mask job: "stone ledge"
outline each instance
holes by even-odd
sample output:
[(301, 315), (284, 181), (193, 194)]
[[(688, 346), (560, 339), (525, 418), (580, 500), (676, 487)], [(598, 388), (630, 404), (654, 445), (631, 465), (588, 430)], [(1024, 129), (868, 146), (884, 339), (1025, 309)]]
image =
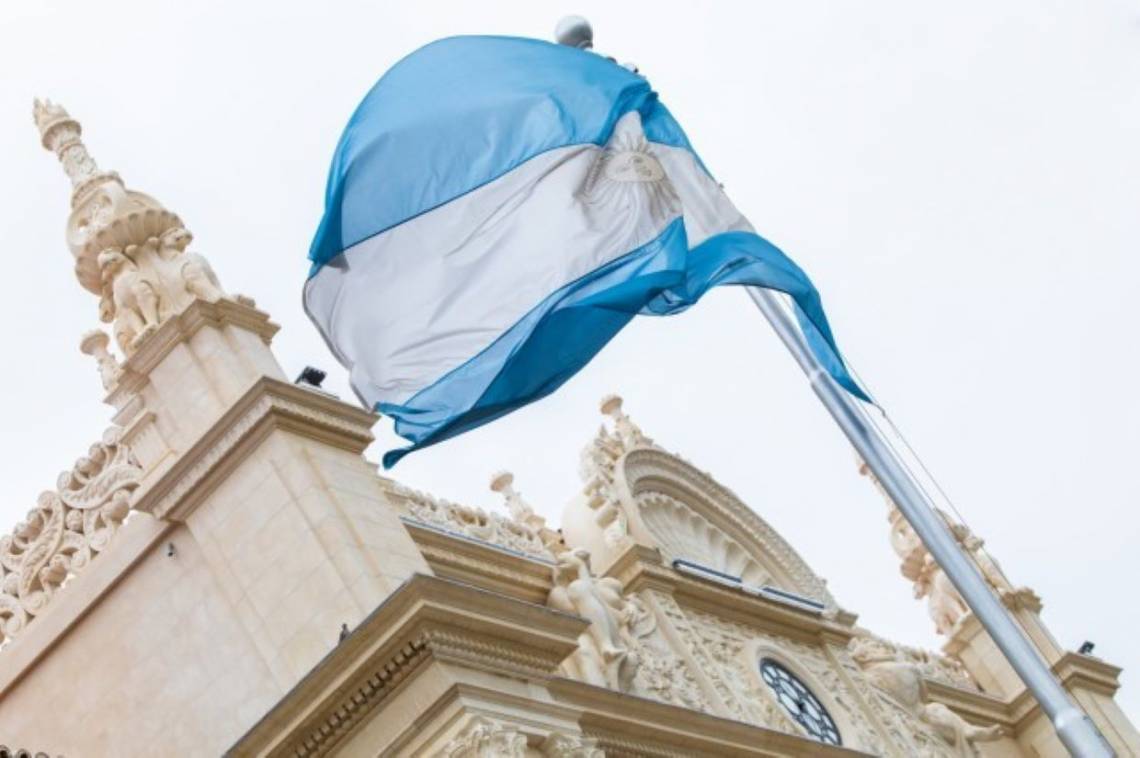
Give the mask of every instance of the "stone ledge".
[(414, 678), (433, 660), (525, 679), (546, 679), (554, 675), (561, 662), (577, 648), (577, 639), (587, 625), (583, 619), (450, 580), (418, 574), (409, 579), (306, 675), (277, 705), (226, 753), (232, 756), (314, 756), (328, 754), (340, 740), (366, 720), (369, 713)]
[(682, 606), (707, 612), (729, 620), (739, 621), (773, 633), (807, 642), (825, 642), (846, 646), (855, 634), (854, 615), (841, 610), (832, 618), (684, 574), (663, 563), (659, 551), (634, 544), (617, 557), (605, 573), (620, 580), (628, 593), (652, 588), (673, 595)]
[(121, 404), (117, 399), (127, 397), (135, 393), (153, 369), (178, 345), (183, 343), (204, 327), (211, 326), (217, 328), (232, 325), (257, 334), (265, 344), (269, 344), (272, 337), (281, 327), (271, 321), (269, 315), (243, 302), (225, 299), (212, 303), (200, 299), (193, 302), (178, 314), (172, 316), (162, 323), (156, 331), (140, 344), (137, 350), (123, 363), (123, 377), (108, 397), (108, 402), (117, 407)]
[(275, 429), (284, 429), (359, 454), (374, 440), (371, 429), (377, 418), (376, 414), (342, 402), (331, 396), (267, 377), (261, 377), (172, 465), (140, 493), (135, 508), (160, 519), (180, 521), (208, 496), (214, 487), (266, 436)]
[(552, 564), (541, 559), (450, 532), (430, 524), (426, 524), (403, 516), (401, 520), (436, 576), (462, 582), (524, 601), (544, 605), (550, 591)]
[(931, 701), (941, 703), (952, 709), (955, 713), (970, 722), (978, 725), (999, 724), (1011, 731), (1015, 728), (1015, 722), (1011, 715), (1011, 704), (993, 696), (979, 692), (974, 692), (928, 678), (924, 680)]
[(832, 756), (862, 756), (867, 754), (848, 748), (828, 746), (807, 738), (740, 722), (563, 678), (550, 680), (547, 687), (559, 703), (576, 707), (583, 711), (579, 723), (583, 734), (594, 739), (607, 755), (687, 756), (797, 756), (826, 758)]

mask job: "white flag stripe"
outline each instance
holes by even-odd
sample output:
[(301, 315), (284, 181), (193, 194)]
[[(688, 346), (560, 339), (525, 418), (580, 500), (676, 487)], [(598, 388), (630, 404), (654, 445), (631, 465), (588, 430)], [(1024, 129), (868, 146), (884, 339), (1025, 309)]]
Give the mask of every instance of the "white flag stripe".
[[(323, 267), (306, 285), (306, 306), (316, 322), (326, 328), (326, 339), (352, 371), (353, 386), (366, 403), (401, 403), (448, 372), (474, 357), (552, 292), (656, 238), (682, 211), (683, 200), (686, 226), (698, 241), (712, 234), (748, 225), (687, 150), (645, 143), (637, 112), (622, 117), (605, 149), (591, 145), (570, 146), (543, 153), (489, 184), (347, 249), (342, 258)], [(642, 150), (656, 159), (666, 175), (660, 182), (624, 181), (602, 163), (608, 155), (627, 155)]]

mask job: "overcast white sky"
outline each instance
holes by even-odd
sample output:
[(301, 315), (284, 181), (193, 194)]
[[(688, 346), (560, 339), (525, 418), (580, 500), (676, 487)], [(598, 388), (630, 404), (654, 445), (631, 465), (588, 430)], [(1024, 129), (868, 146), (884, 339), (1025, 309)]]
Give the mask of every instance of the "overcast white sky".
[[(821, 3), (553, 2), (61, 2), (9, 0), (0, 5), (0, 228), (9, 272), (0, 305), (7, 368), (1, 372), (0, 524), (14, 524), (110, 421), (92, 360), (78, 351), (79, 335), (98, 324), (95, 298), (75, 283), (63, 235), (69, 187), (54, 158), (40, 148), (29, 110), (34, 95), (54, 97), (82, 121), (88, 146), (99, 163), (181, 215), (229, 290), (251, 294), (282, 326), (275, 352), (291, 376), (307, 363), (330, 370), (329, 387), (354, 403), (342, 372), (300, 309), (307, 247), (320, 216), (327, 163), (345, 120), (374, 80), (399, 57), (433, 39), (452, 34), (489, 33), (547, 37), (559, 16), (575, 11), (591, 18), (600, 50), (637, 63), (684, 126), (708, 165), (755, 226), (807, 269), (822, 292), (841, 345), (1014, 582), (1034, 587), (1045, 600), (1045, 620), (1067, 648), (1093, 639), (1097, 655), (1126, 668), (1120, 700), (1133, 717), (1140, 716), (1138, 457), (1140, 445), (1135, 302), (1140, 289), (1140, 3), (1122, 0)], [(598, 397), (616, 390), (645, 432), (717, 477), (785, 535), (865, 625), (907, 643), (937, 645), (923, 605), (913, 599), (888, 545), (884, 503), (855, 470), (852, 453), (743, 292), (723, 289), (680, 317), (638, 320), (556, 395), (477, 432), (406, 458), (391, 474), (405, 483), (472, 505), (498, 507), (486, 484), (492, 471), (508, 467), (535, 508), (554, 518), (577, 488), (578, 451), (596, 429)], [(382, 420), (373, 457), (397, 442)]]

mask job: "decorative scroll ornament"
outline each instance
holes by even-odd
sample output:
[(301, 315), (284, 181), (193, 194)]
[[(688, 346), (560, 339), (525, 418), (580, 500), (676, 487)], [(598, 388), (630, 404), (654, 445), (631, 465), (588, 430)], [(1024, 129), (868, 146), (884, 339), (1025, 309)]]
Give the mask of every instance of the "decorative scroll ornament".
[(75, 272), (82, 286), (100, 297), (100, 319), (113, 325), (114, 339), (128, 357), (163, 322), (184, 309), (197, 298), (213, 302), (226, 296), (207, 261), (201, 256), (186, 249), (192, 238), (178, 217), (149, 196), (126, 188), (117, 173), (100, 171), (81, 140), (81, 126), (65, 109), (48, 101), (35, 100), (33, 114), (45, 148), (55, 152), (72, 183), (71, 209), (67, 229), (67, 242), (76, 261)]
[(120, 439), (121, 430), (113, 426), (70, 471), (60, 474), (56, 490), (43, 493), (25, 521), (17, 524), (12, 533), (0, 539), (0, 642), (15, 637), (32, 619), (43, 611), (67, 578), (83, 569), (96, 554), (103, 551), (130, 510), (130, 496), (139, 484), (141, 469)]
[(1004, 734), (1003, 726), (995, 724), (985, 728), (968, 723), (943, 703), (932, 702), (927, 691), (922, 668), (916, 663), (907, 659), (897, 646), (870, 635), (863, 635), (853, 639), (850, 645), (851, 656), (862, 669), (873, 686), (892, 699), (905, 710), (930, 727), (949, 747), (955, 755), (964, 758), (973, 758), (980, 755), (975, 743), (999, 740)]
[[(889, 505), (890, 543), (900, 560), (900, 573), (913, 583), (915, 598), (927, 598), (928, 612), (939, 634), (951, 636), (962, 620), (970, 611), (960, 594), (939, 566), (895, 505), (893, 500), (867, 465), (860, 460), (858, 473), (869, 478)], [(953, 520), (948, 514), (939, 509), (938, 513), (958, 542), (974, 562), (990, 586), (1004, 600), (1027, 589), (1013, 587), (998, 564), (984, 549), (984, 541), (973, 534), (968, 527)]]

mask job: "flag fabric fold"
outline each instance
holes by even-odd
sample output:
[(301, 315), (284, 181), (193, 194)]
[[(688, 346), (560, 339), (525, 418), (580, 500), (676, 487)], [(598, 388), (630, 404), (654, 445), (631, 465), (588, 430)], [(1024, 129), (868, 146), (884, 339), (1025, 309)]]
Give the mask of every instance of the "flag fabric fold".
[(552, 392), (589, 361), (635, 314), (668, 315), (690, 307), (710, 287), (725, 284), (759, 285), (790, 294), (810, 345), (834, 379), (855, 395), (867, 399), (843, 364), (815, 288), (800, 268), (772, 244), (756, 234), (705, 169), (680, 128), (645, 79), (596, 54), (536, 40), (499, 37), (455, 37), (432, 43), (399, 62), (376, 84), (353, 115), (337, 147), (328, 181), (325, 212), (309, 252), (312, 264), (303, 294), (306, 310), (349, 375), (363, 403), (395, 419), (395, 431), (413, 444), (384, 455), (388, 467), (406, 453), (475, 428)]

